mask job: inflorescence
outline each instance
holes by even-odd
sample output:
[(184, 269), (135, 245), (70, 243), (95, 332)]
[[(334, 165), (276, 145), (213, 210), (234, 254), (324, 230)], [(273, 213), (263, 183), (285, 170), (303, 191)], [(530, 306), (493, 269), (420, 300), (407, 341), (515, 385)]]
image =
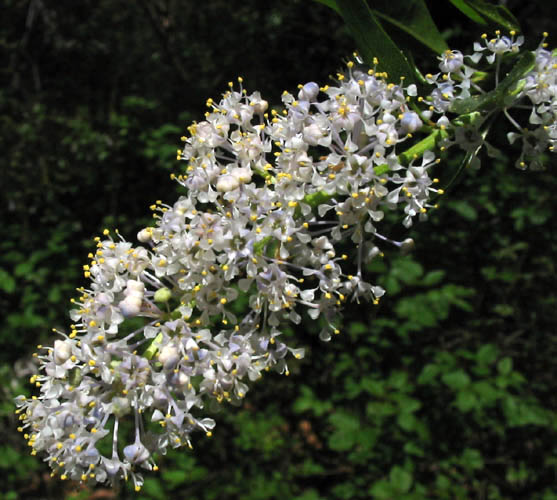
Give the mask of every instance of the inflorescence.
[[(205, 120), (190, 126), (178, 158), (186, 163), (184, 175), (172, 175), (188, 192), (171, 206), (158, 201), (151, 207), (157, 224), (138, 232), (139, 247), (105, 230), (83, 271), (90, 284), (74, 302), (70, 332), (57, 331), (53, 347), (38, 347), (39, 372), (30, 379), (40, 390), (40, 396), (16, 398), (21, 426), (33, 454), (43, 453), (56, 475), (85, 483), (108, 482), (131, 478), (138, 490), (144, 481), (139, 469), (156, 470), (155, 457), (171, 447), (192, 446), (191, 433), (201, 431), (210, 437), (215, 422), (200, 412), (210, 402), (240, 404), (251, 384), (271, 369), (288, 376), (288, 358), (303, 358), (304, 350), (287, 345), (280, 330), (287, 323), (299, 324), (304, 313), (321, 325), (320, 339), (326, 341), (340, 331), (343, 305), (348, 301), (378, 302), (385, 291), (365, 277), (366, 264), (382, 253), (380, 246), (388, 242), (407, 252), (413, 245), (412, 239), (396, 242), (378, 232), (386, 211), (401, 212), (403, 225), (409, 228), (414, 218), (425, 219), (433, 198), (443, 193), (430, 172), (439, 161), (435, 152), (457, 144), (474, 158), (485, 143), (485, 127), (495, 112), (491, 100), (485, 108), (469, 106), (470, 99), (490, 95), (478, 76), (480, 63), (494, 71), (493, 88), (505, 81), (499, 73), (504, 58), (519, 53), (522, 37), (496, 35), (493, 39), (483, 38), (470, 57), (451, 50), (441, 55), (438, 74), (425, 76), (433, 91), (423, 99), (414, 85), (388, 83), (386, 74), (362, 70), (361, 61), (349, 62), (334, 85), (321, 87), (312, 82), (300, 86), (297, 95), (282, 94), (283, 112), (271, 111), (258, 92), (247, 94), (239, 77), (218, 103), (209, 98)], [(557, 58), (542, 45), (536, 50), (531, 67), (497, 104), (515, 130), (508, 135), (511, 142), (523, 141), (518, 167), (540, 167), (542, 155), (557, 142)], [(519, 125), (509, 110), (528, 107), (530, 128)], [(238, 319), (231, 307), (240, 294), (247, 298), (247, 311)], [(132, 437), (119, 435), (120, 422), (129, 418), (135, 423)], [(106, 436), (109, 452), (98, 445)]]

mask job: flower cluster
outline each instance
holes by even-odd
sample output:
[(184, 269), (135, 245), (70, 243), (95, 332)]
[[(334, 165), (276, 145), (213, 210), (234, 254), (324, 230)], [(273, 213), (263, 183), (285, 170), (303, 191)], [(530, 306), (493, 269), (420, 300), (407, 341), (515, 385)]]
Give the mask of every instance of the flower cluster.
[[(557, 141), (557, 53), (548, 51), (545, 37), (533, 54), (526, 51), (516, 61), (525, 38), (512, 31), (508, 37), (497, 31), (492, 39), (483, 34), (481, 42), (475, 43), (473, 54), (465, 56), (458, 50), (447, 50), (440, 58), (440, 73), (426, 75), (427, 82), (436, 86), (428, 98), (430, 108), (425, 115), (429, 117), (432, 112), (442, 113), (436, 124), (453, 130), (453, 141), (447, 141), (446, 145), (457, 144), (469, 154), (470, 163), (479, 167), (478, 152), (485, 145), (490, 153), (493, 149), (484, 141), (496, 111), (502, 111), (514, 130), (506, 135), (510, 143), (522, 142), (522, 150), (515, 164), (519, 169), (543, 169), (543, 154), (548, 151), (553, 152)], [(510, 60), (524, 71), (512, 75), (512, 69), (506, 82), (501, 74), (501, 67)], [(528, 125), (521, 124), (518, 117), (522, 118), (523, 110), (529, 111)], [(465, 114), (456, 120), (449, 121), (454, 114)], [(516, 110), (518, 116), (512, 117), (510, 110)]]
[[(455, 100), (469, 98), (475, 87), (472, 70), (455, 50), (441, 56), (442, 75), (427, 76), (434, 89), (429, 97), (420, 98), (416, 86), (388, 83), (384, 75), (349, 61), (345, 72), (338, 74), (335, 85), (321, 87), (312, 82), (299, 86), (297, 94), (282, 94), (283, 111), (272, 110), (258, 92), (247, 94), (239, 78), (218, 102), (208, 99), (205, 119), (190, 126), (177, 157), (184, 162), (184, 173), (172, 177), (188, 191), (171, 206), (158, 201), (152, 207), (156, 224), (137, 233), (141, 246), (134, 246), (117, 233), (113, 238), (107, 229), (96, 241), (97, 249), (84, 269), (89, 288), (82, 288), (71, 313), (72, 325), (51, 347), (39, 347), (39, 373), (31, 378), (41, 395), (17, 400), (21, 426), (33, 453), (41, 452), (59, 477), (90, 483), (131, 478), (139, 490), (143, 480), (140, 469), (156, 470), (155, 458), (169, 447), (192, 446), (191, 435), (196, 430), (210, 436), (215, 422), (200, 413), (207, 406), (225, 401), (238, 405), (252, 383), (271, 369), (288, 376), (289, 357), (302, 358), (305, 353), (284, 341), (281, 325), (300, 322), (304, 313), (321, 325), (320, 338), (326, 341), (340, 331), (342, 306), (347, 301), (378, 302), (385, 291), (365, 277), (366, 263), (382, 253), (380, 245), (387, 241), (405, 251), (413, 246), (412, 240), (394, 241), (377, 231), (387, 211), (401, 211), (405, 228), (416, 218), (425, 219), (433, 196), (442, 194), (430, 172), (437, 162), (431, 141), (417, 142), (414, 134), (429, 128), (435, 132), (454, 129), (457, 143), (460, 129), (447, 119)], [(536, 65), (516, 99), (527, 96), (536, 104), (530, 122), (539, 124), (552, 142), (555, 138), (555, 74), (553, 57), (539, 48)], [(492, 64), (502, 52), (516, 50), (521, 40), (499, 38), (476, 48), (475, 63), (487, 49)], [(123, 418), (131, 418), (135, 430), (129, 437), (118, 431)], [(235, 301), (241, 297), (247, 304), (240, 318), (235, 313)], [(111, 453), (101, 452), (104, 437), (111, 443)]]

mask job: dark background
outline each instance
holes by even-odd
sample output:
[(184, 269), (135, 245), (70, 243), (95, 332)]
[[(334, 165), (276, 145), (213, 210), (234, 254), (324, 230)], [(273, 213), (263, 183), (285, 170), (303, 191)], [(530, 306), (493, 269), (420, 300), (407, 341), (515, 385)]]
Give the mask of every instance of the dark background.
[[(202, 118), (207, 97), (218, 98), (230, 81), (241, 75), (248, 90), (260, 90), (264, 98), (278, 105), (281, 91), (312, 80), (325, 84), (355, 48), (339, 17), (325, 6), (302, 0), (274, 2), (212, 0), (203, 5), (186, 0), (94, 1), (5, 0), (0, 11), (0, 184), (2, 216), (0, 234), (0, 499), (187, 498), (193, 500), (226, 499), (322, 499), (523, 498), (557, 499), (557, 403), (556, 399), (557, 305), (555, 258), (557, 251), (555, 157), (549, 159), (546, 172), (523, 172), (513, 169), (516, 153), (505, 143), (505, 126), (496, 128), (490, 140), (506, 154), (501, 160), (483, 159), (480, 171), (467, 170), (431, 218), (408, 233), (394, 220), (390, 234), (396, 238), (415, 237), (416, 252), (405, 258), (392, 251), (370, 269), (388, 292), (380, 307), (348, 306), (343, 333), (328, 344), (320, 343), (310, 322), (289, 334), (308, 351), (305, 359), (292, 367), (290, 378), (271, 375), (252, 388), (243, 407), (225, 409), (215, 416), (217, 426), (212, 439), (198, 437), (194, 451), (178, 450), (161, 459), (160, 472), (149, 475), (142, 493), (85, 488), (53, 478), (39, 457), (30, 457), (24, 438), (17, 433), (12, 398), (19, 393), (30, 394), (31, 354), (36, 344), (52, 342), (51, 327), (68, 325), (67, 309), (75, 288), (84, 284), (81, 267), (93, 245), (91, 239), (105, 227), (116, 228), (133, 242), (137, 230), (150, 223), (148, 207), (156, 198), (172, 203), (178, 193), (168, 174), (179, 169), (174, 156), (187, 125)], [(466, 51), (486, 28), (476, 27), (445, 1), (429, 2), (433, 16), (451, 46)], [(529, 46), (536, 47), (542, 31), (557, 32), (551, 2), (507, 2), (520, 21)], [(436, 56), (415, 44), (413, 54), (423, 71), (433, 70)], [(435, 175), (447, 183), (460, 158), (449, 156)]]

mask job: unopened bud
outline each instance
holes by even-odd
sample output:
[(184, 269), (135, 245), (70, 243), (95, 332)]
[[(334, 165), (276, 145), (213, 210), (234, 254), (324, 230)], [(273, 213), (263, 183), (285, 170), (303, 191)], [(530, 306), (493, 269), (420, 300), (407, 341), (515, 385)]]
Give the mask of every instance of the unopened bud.
[(406, 255), (410, 253), (414, 250), (415, 246), (414, 240), (412, 238), (408, 238), (404, 240), (403, 240), (400, 246), (400, 248), (401, 254)]
[(174, 366), (178, 362), (180, 355), (177, 347), (172, 344), (169, 344), (162, 348), (158, 357), (159, 362), (163, 364), (164, 368), (168, 368)]
[(152, 237), (152, 230), (149, 228), (145, 228), (138, 232), (137, 237), (138, 241), (142, 242), (140, 243), (145, 243), (151, 241)]
[(246, 183), (250, 181), (251, 181), (252, 176), (252, 172), (250, 168), (248, 167), (238, 167), (240, 168), (236, 168), (231, 171), (231, 175), (235, 177), (240, 183)]
[(127, 287), (125, 291), (124, 290), (124, 295), (129, 296), (143, 297), (145, 286), (143, 282), (134, 280), (128, 280), (126, 285)]
[(129, 317), (133, 317), (138, 315), (141, 309), (142, 303), (142, 298), (136, 297), (138, 296), (129, 295), (122, 301), (118, 304), (121, 312), (123, 316), (127, 318)]
[(298, 100), (310, 101), (310, 102), (315, 100), (319, 92), (319, 85), (314, 82), (307, 82), (298, 93)]
[(408, 133), (412, 133), (421, 128), (423, 124), (417, 113), (413, 112), (405, 112), (402, 117), (401, 122), (401, 127)]
[(63, 364), (70, 358), (71, 354), (71, 346), (68, 341), (56, 340), (54, 343), (54, 362), (59, 365)]
[(154, 297), (154, 301), (160, 303), (165, 303), (169, 301), (172, 297), (172, 291), (165, 287), (161, 288), (156, 291)]
[(254, 112), (260, 114), (264, 113), (267, 111), (268, 107), (268, 102), (263, 99), (255, 101), (252, 101), (253, 105)]
[(240, 183), (238, 179), (234, 176), (229, 174), (227, 174), (220, 177), (217, 182), (216, 187), (217, 191), (222, 192), (228, 192), (238, 188)]

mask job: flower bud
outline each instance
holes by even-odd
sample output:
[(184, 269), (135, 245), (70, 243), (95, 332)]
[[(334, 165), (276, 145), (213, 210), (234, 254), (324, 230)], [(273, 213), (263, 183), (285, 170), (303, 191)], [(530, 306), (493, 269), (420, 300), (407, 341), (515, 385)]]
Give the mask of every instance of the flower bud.
[(53, 357), (56, 364), (60, 365), (66, 362), (70, 358), (71, 354), (71, 346), (68, 341), (56, 340), (54, 343), (54, 353)]
[[(250, 168), (248, 167), (238, 167), (240, 168), (236, 168), (231, 171), (231, 175), (235, 177), (240, 183), (246, 183), (250, 181), (251, 181), (252, 176), (252, 172)], [(218, 189), (218, 184), (217, 187)]]
[(126, 446), (123, 451), (124, 455), (129, 462), (134, 463), (140, 463), (144, 462), (149, 458), (150, 454), (146, 448), (141, 442), (137, 441), (137, 442), (131, 445)]
[(125, 298), (125, 299), (121, 301), (118, 305), (123, 316), (127, 318), (137, 316), (141, 309), (142, 303), (142, 299), (136, 296), (130, 295)]
[(217, 191), (222, 192), (228, 192), (238, 188), (240, 183), (238, 179), (233, 175), (227, 174), (220, 177), (217, 182), (216, 187)]
[(313, 123), (303, 129), (303, 137), (306, 142), (310, 145), (314, 146), (318, 145), (318, 141), (324, 137), (323, 131), (321, 129), (316, 123)]
[(145, 228), (138, 232), (137, 237), (138, 241), (142, 243), (146, 243), (152, 240), (152, 232), (151, 228)]
[(131, 296), (141, 297), (142, 299), (145, 289), (145, 285), (140, 281), (132, 280), (127, 280), (127, 287), (123, 294), (127, 296), (133, 295)]
[(454, 50), (452, 51), (446, 51), (441, 57), (441, 62), (439, 67), (442, 72), (448, 73), (456, 71), (463, 66), (463, 54), (458, 51)]
[(159, 362), (163, 364), (164, 368), (168, 368), (174, 366), (178, 362), (180, 355), (178, 349), (172, 344), (168, 344), (162, 348), (158, 357)]
[(165, 287), (161, 288), (156, 291), (154, 297), (154, 301), (160, 303), (165, 303), (169, 301), (172, 297), (172, 291)]
[(130, 404), (127, 398), (119, 397), (115, 397), (112, 401), (112, 410), (115, 416), (119, 418), (129, 413), (130, 411)]
[(413, 112), (405, 112), (403, 115), (400, 123), (403, 130), (408, 133), (412, 133), (421, 128), (423, 124), (417, 113)]
[(314, 82), (308, 82), (301, 88), (298, 94), (298, 99), (308, 101), (314, 101), (319, 93), (319, 85)]
[(268, 103), (265, 99), (261, 99), (259, 100), (254, 100), (252, 101), (254, 113), (262, 114), (266, 112), (268, 108)]
[(410, 253), (414, 250), (415, 246), (414, 240), (411, 238), (405, 238), (407, 239), (403, 240), (400, 246), (400, 250), (403, 255), (406, 255)]

